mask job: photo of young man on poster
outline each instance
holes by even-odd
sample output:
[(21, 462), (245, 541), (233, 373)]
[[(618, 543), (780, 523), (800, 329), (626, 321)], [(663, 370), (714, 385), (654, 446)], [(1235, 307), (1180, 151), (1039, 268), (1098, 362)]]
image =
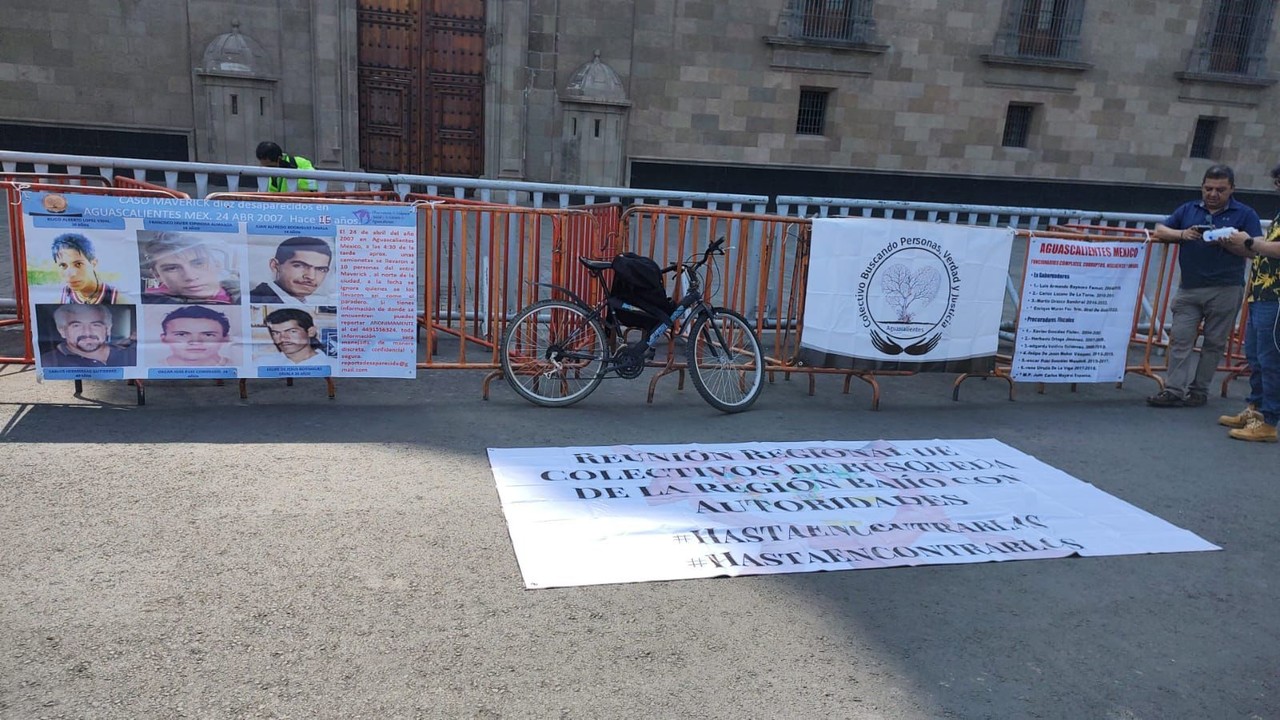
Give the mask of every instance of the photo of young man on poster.
[(159, 343), (153, 343), (153, 365), (172, 367), (224, 367), (240, 364), (229, 356), (235, 336), (233, 325), (236, 314), (228, 314), (213, 308), (199, 305), (185, 305), (166, 313), (161, 317), (159, 325)]
[[(295, 306), (331, 304), (325, 282), (334, 272), (333, 252), (329, 243), (320, 238), (305, 236), (295, 236), (287, 239), (275, 246), (271, 256), (265, 263), (259, 261), (260, 252), (250, 258), (254, 264), (250, 279), (257, 282), (250, 291), (250, 302), (264, 304), (281, 304)], [(260, 250), (260, 245), (253, 249)]]
[(130, 304), (134, 302), (121, 289), (120, 282), (132, 274), (121, 271), (132, 262), (121, 257), (121, 244), (110, 239), (103, 233), (96, 241), (83, 232), (66, 232), (57, 235), (48, 246), (32, 242), (28, 253), (27, 281), (36, 302), (56, 302), (64, 304)]
[(166, 232), (138, 231), (139, 265), (142, 277), (142, 302), (146, 304), (205, 304), (230, 305), (239, 304), (241, 295), (237, 258), (219, 240), (185, 232)]
[(304, 309), (291, 307), (279, 308), (253, 306), (255, 313), (265, 313), (262, 320), (262, 328), (270, 343), (255, 343), (256, 348), (255, 363), (259, 366), (330, 366), (334, 363), (320, 339), (320, 328), (314, 315), (315, 308)]

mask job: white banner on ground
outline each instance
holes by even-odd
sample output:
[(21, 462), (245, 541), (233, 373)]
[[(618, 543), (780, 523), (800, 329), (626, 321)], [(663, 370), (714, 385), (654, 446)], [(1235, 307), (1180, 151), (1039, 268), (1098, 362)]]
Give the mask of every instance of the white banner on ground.
[(46, 380), (297, 377), (414, 377), (416, 369), (416, 214), (411, 206), (395, 205), (230, 202), (25, 191), (22, 198), (27, 290), (38, 373)]
[(862, 359), (914, 362), (961, 360), (995, 355), (1014, 230), (872, 218), (814, 219), (806, 294), (802, 346)]
[(526, 588), (535, 588), (643, 581), (1029, 559), (1217, 550), (1214, 545), (994, 439), (969, 440), (849, 441), (504, 449), (487, 451)]
[(1124, 376), (1135, 307), (1138, 299), (1147, 246), (1140, 242), (1097, 242), (1035, 237), (1030, 239), (1011, 374), (1015, 380), (1046, 382), (1095, 382), (1120, 381)]

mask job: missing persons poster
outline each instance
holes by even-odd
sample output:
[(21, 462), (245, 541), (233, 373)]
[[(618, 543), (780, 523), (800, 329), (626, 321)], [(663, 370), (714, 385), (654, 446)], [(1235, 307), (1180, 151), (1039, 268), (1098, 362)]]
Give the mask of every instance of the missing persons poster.
[(416, 366), (416, 213), (410, 206), (232, 202), (27, 191), (22, 198), (31, 333), (40, 377), (52, 380), (325, 377), (414, 377)]
[(838, 441), (546, 448), (489, 448), (488, 455), (526, 588), (1015, 560), (1218, 550), (1217, 546), (994, 439), (936, 440)]
[(1130, 335), (1148, 246), (1140, 242), (1094, 242), (1066, 239), (1034, 237), (1030, 238), (1011, 374), (1014, 380), (1044, 382), (1097, 382), (1120, 381), (1125, 373)]
[(806, 291), (802, 343), (805, 348), (861, 359), (913, 364), (993, 357), (997, 351), (1004, 293), (1014, 232), (1011, 228), (987, 228), (948, 224), (872, 218), (830, 218), (814, 220)]

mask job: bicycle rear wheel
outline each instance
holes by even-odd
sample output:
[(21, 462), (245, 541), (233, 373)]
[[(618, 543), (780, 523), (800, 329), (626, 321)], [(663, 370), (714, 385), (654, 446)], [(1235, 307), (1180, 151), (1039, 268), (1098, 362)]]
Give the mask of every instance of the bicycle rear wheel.
[(732, 413), (748, 409), (758, 397), (763, 387), (764, 359), (760, 344), (751, 327), (743, 317), (735, 312), (724, 308), (713, 308), (710, 313), (701, 315), (691, 328), (686, 347), (688, 368), (693, 385), (706, 402), (723, 412)]
[(598, 321), (590, 316), (589, 310), (575, 303), (555, 299), (538, 302), (519, 311), (510, 323), (503, 339), (500, 356), (502, 373), (513, 389), (530, 402), (547, 407), (567, 406), (584, 398), (597, 388), (602, 379), (608, 354), (604, 331)]

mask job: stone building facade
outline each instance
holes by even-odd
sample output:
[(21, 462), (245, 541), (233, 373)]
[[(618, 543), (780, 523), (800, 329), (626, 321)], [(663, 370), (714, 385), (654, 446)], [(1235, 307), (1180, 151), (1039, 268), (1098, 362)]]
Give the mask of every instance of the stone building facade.
[[(851, 195), (822, 188), (847, 186), (850, 172), (861, 177), (860, 187), (911, 178), (926, 184), (949, 178), (966, 184), (994, 178), (1068, 184), (1068, 188), (1117, 184), (1179, 188), (1198, 184), (1205, 168), (1215, 160), (1238, 168), (1241, 188), (1267, 188), (1267, 170), (1279, 160), (1278, 90), (1267, 63), (1276, 53), (1273, 0), (1137, 0), (1121, 3), (1079, 0), (913, 0), (902, 2), (783, 0), (530, 0), (526, 93), (530, 122), (526, 174), (543, 176), (556, 162), (557, 90), (578, 66), (596, 54), (619, 75), (626, 100), (625, 153), (634, 178), (637, 164), (674, 167), (694, 178), (757, 176), (756, 192), (767, 187), (766, 177), (809, 178), (810, 194)], [(802, 104), (814, 95), (826, 102), (820, 130), (797, 131)], [(839, 13), (834, 31), (805, 19), (813, 11)], [(1021, 137), (1005, 137), (1013, 120), (1026, 125)], [(1033, 33), (1047, 20), (1048, 40)], [(749, 190), (728, 181), (716, 189)], [(717, 173), (698, 173), (698, 165), (717, 168)], [(1244, 7), (1249, 17), (1228, 17)]]
[(346, 99), (354, 94), (356, 50), (355, 0), (69, 0), (54, 3), (41, 0), (5, 0), (0, 22), (0, 146), (8, 149), (113, 154), (254, 165), (253, 150), (259, 140), (271, 139), (314, 160), (318, 167), (355, 167), (358, 147), (358, 125)]
[[(103, 0), (6, 0), (0, 47), (0, 129), (12, 125), (129, 130), (183, 136), (188, 159), (247, 163), (240, 137), (272, 137), (324, 167), (358, 168), (361, 132), (356, 106), (361, 14), (372, 5), (401, 5), (415, 12), (445, 11), (459, 3), (477, 6), (486, 18), (482, 176), (600, 185), (657, 183), (689, 189), (866, 197), (871, 191), (928, 196), (929, 188), (1042, 185), (1047, 197), (1108, 197), (1115, 185), (1186, 190), (1212, 161), (1235, 166), (1241, 188), (1263, 189), (1280, 143), (1278, 92), (1269, 66), (1275, 53), (1274, 0), (945, 0), (400, 0)], [(233, 123), (224, 110), (232, 93), (256, 116)]]

